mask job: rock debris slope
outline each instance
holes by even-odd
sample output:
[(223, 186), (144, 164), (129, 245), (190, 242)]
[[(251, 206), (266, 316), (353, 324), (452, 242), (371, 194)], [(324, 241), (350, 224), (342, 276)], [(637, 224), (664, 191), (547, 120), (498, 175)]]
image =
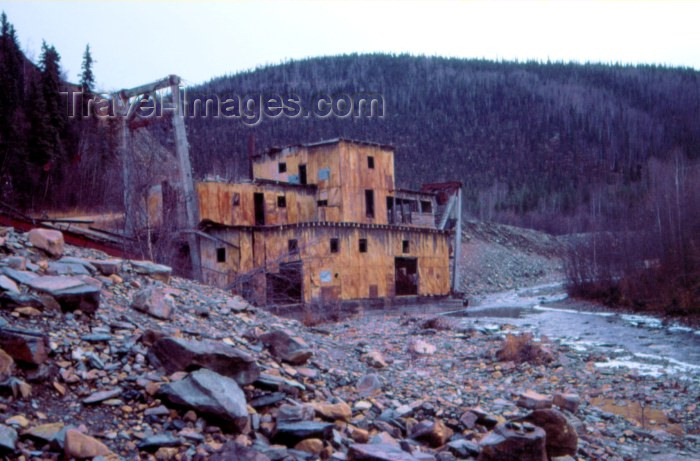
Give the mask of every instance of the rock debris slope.
[[(65, 246), (61, 234), (37, 230), (29, 236), (3, 227), (0, 240), (0, 457), (21, 460), (89, 459), (226, 460), (336, 460), (409, 461), (598, 460), (679, 459), (698, 457), (698, 380), (650, 381), (624, 374), (603, 375), (591, 365), (598, 358), (555, 343), (527, 338), (528, 348), (542, 353), (514, 355), (514, 361), (500, 361), (510, 346), (502, 331), (461, 329), (455, 322), (420, 317), (371, 315), (308, 329), (296, 321), (277, 317), (221, 290), (171, 276), (169, 268), (145, 261), (121, 261), (95, 251)], [(591, 405), (591, 399), (605, 398), (618, 405), (639, 400), (641, 394), (649, 416), (645, 422)]]

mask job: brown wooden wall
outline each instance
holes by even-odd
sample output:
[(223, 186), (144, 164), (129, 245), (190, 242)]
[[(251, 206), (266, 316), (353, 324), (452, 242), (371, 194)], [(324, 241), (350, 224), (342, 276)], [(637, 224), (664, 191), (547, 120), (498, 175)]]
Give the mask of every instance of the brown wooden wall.
[[(316, 207), (314, 190), (300, 187), (266, 184), (244, 183), (235, 184), (220, 182), (199, 182), (196, 186), (199, 199), (199, 205), (200, 221), (208, 220), (220, 224), (231, 226), (237, 225), (244, 226), (255, 226), (254, 193), (263, 193), (265, 201), (265, 225), (272, 225), (288, 224), (302, 222), (316, 221), (315, 207)], [(282, 208), (278, 207), (277, 200), (278, 196), (284, 196), (286, 201), (286, 207)], [(238, 194), (238, 205), (234, 205), (234, 194)]]
[[(211, 283), (225, 280), (229, 284), (234, 278), (216, 278), (215, 271), (223, 272), (229, 270), (236, 274), (249, 272), (256, 267), (266, 267), (267, 271), (277, 272), (279, 263), (299, 260), (303, 261), (303, 290), (304, 302), (359, 299), (374, 297), (391, 297), (395, 295), (395, 257), (417, 258), (418, 270), (418, 295), (446, 295), (450, 292), (449, 248), (450, 234), (434, 232), (422, 232), (391, 229), (330, 226), (312, 226), (279, 229), (255, 230), (224, 229), (216, 231), (216, 236), (240, 246), (240, 252), (231, 252), (232, 258), (239, 258), (226, 263), (216, 263), (215, 243), (202, 238), (202, 255), (203, 261), (205, 280)], [(265, 277), (258, 277), (256, 281), (257, 299), (263, 302), (265, 295)], [(289, 239), (297, 239), (299, 255), (288, 255), (288, 243)], [(330, 238), (339, 238), (339, 253), (330, 253)], [(368, 249), (366, 253), (359, 253), (359, 238), (367, 239)], [(403, 253), (403, 240), (409, 240), (409, 253)], [(327, 280), (321, 280), (324, 271), (331, 277)]]
[[(318, 185), (317, 200), (326, 201), (328, 205), (318, 207), (318, 220), (330, 222), (351, 222), (381, 224), (387, 224), (386, 196), (394, 189), (394, 168), (393, 151), (386, 147), (342, 141), (338, 143), (307, 147), (292, 147), (273, 154), (261, 157), (254, 162), (253, 171), (255, 177), (288, 182), (298, 181), (299, 165), (306, 165), (308, 183)], [(365, 200), (365, 189), (374, 190), (375, 213), (373, 218), (366, 217)], [(369, 169), (367, 159), (371, 155), (374, 159), (374, 169)], [(320, 173), (326, 169), (330, 170), (328, 179), (321, 179)], [(279, 162), (286, 163), (286, 172), (279, 173)]]

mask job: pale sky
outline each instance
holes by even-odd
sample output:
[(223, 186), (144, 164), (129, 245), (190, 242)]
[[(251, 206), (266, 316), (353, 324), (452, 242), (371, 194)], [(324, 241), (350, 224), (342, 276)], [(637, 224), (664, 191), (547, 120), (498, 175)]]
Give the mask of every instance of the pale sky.
[(291, 59), (358, 52), (391, 52), (473, 58), (593, 62), (651, 63), (700, 68), (700, 1), (504, 0), (441, 1), (356, 0), (330, 1), (251, 1), (18, 1), (0, 1), (0, 7), (16, 27), (22, 47), (35, 62), (39, 57), (42, 38), (54, 45), (62, 57), (61, 63), (70, 81), (78, 81), (82, 54), (87, 43), (91, 46), (98, 89), (111, 90), (139, 85), (175, 73), (193, 85), (219, 76)]

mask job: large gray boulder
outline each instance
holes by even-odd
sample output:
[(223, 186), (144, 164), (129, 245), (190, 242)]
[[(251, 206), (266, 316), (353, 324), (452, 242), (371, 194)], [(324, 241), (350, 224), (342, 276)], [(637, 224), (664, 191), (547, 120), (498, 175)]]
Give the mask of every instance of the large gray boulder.
[(246, 385), (254, 382), (260, 375), (260, 369), (252, 356), (229, 345), (222, 342), (209, 340), (195, 341), (171, 337), (166, 337), (156, 341), (149, 351), (149, 358), (153, 359), (169, 373), (185, 370), (189, 371), (201, 368), (206, 368), (233, 379), (240, 385)]
[(152, 286), (139, 291), (134, 294), (131, 307), (159, 319), (166, 320), (171, 317), (174, 309), (174, 300), (162, 287)]
[(553, 409), (541, 409), (532, 412), (521, 420), (529, 422), (543, 429), (546, 434), (546, 447), (549, 458), (568, 455), (574, 456), (577, 452), (578, 440), (578, 436), (574, 427), (561, 412)]
[(497, 425), (494, 430), (485, 436), (480, 442), (480, 450), (479, 461), (547, 461), (547, 456), (545, 444), (546, 435), (544, 430), (528, 423), (521, 424), (509, 422)]
[(249, 419), (245, 395), (238, 385), (235, 380), (206, 369), (200, 369), (190, 374), (182, 380), (166, 384), (160, 388), (159, 395), (166, 401), (174, 405), (194, 410), (198, 414), (222, 423), (223, 428), (236, 432), (245, 432), (249, 430)]
[(29, 287), (37, 291), (48, 294), (56, 300), (63, 310), (67, 311), (80, 310), (85, 313), (93, 313), (99, 308), (101, 285), (99, 281), (87, 276), (70, 277), (68, 276), (43, 276), (32, 279), (26, 283)]
[(299, 338), (294, 337), (284, 330), (277, 329), (270, 332), (263, 334), (259, 338), (269, 349), (274, 356), (283, 361), (296, 365), (304, 364), (313, 354), (304, 341)]
[(29, 230), (28, 239), (31, 244), (36, 247), (43, 250), (53, 257), (59, 257), (63, 254), (64, 240), (63, 235), (60, 231), (40, 228)]
[(4, 326), (0, 326), (0, 348), (16, 361), (36, 365), (44, 363), (48, 358), (49, 349), (47, 336), (40, 332), (9, 327)]
[(16, 448), (16, 444), (18, 436), (16, 431), (12, 428), (3, 424), (0, 424), (0, 454), (10, 454), (14, 452)]

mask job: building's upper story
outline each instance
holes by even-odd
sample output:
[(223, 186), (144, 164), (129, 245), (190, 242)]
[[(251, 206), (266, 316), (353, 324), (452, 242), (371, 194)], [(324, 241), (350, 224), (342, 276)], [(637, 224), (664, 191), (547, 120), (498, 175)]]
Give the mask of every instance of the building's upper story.
[(197, 184), (199, 200), (200, 220), (232, 226), (250, 226), (292, 224), (309, 222), (355, 223), (373, 225), (394, 225), (414, 227), (435, 228), (436, 193), (396, 189), (394, 174), (394, 148), (387, 145), (343, 139), (334, 139), (328, 141), (275, 148), (253, 159), (252, 169), (254, 180), (246, 182), (228, 183), (217, 181), (204, 181)]

